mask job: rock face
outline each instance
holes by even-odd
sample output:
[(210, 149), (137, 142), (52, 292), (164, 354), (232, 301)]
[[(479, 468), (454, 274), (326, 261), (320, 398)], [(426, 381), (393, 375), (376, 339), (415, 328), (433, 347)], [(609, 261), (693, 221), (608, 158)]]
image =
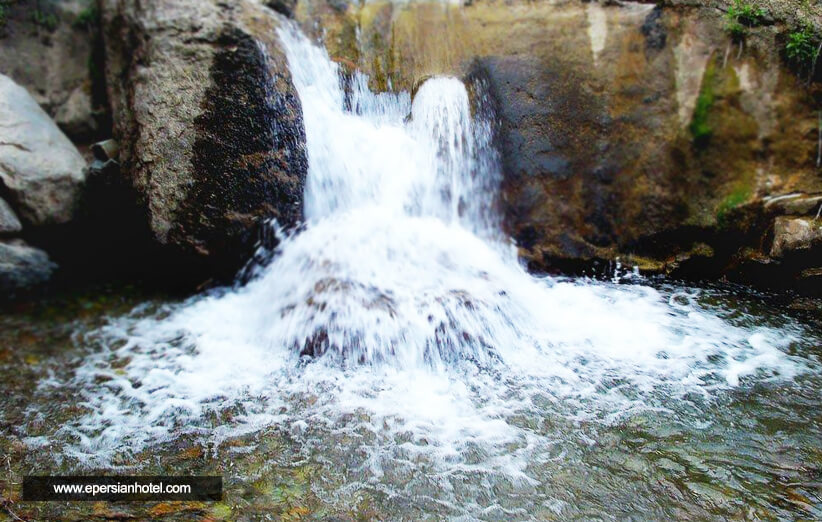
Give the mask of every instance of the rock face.
[(95, 3), (85, 0), (18, 0), (3, 3), (5, 23), (0, 24), (0, 71), (28, 90), (50, 116), (56, 117), (61, 128), (76, 142), (89, 142), (95, 138), (105, 117), (102, 83), (99, 55), (95, 55), (96, 13)]
[(799, 251), (809, 251), (815, 247), (822, 247), (822, 221), (811, 218), (778, 217), (775, 221), (774, 230), (774, 240), (771, 249), (771, 256), (775, 258), (782, 258), (787, 254)]
[(66, 223), (71, 220), (84, 178), (85, 161), (74, 146), (24, 88), (16, 84), (8, 77), (0, 75), (0, 179), (20, 217), (26, 225), (45, 225)]
[(819, 87), (797, 76), (780, 55), (789, 26), (777, 22), (749, 29), (742, 47), (727, 35), (724, 11), (678, 0), (657, 5), (636, 3), (476, 1), (461, 5), (439, 3), (339, 2), (301, 0), (294, 12), (304, 29), (323, 39), (334, 59), (369, 73), (372, 89), (412, 89), (430, 75), (484, 76), (496, 101), (500, 123), (498, 141), (504, 165), (503, 206), (507, 231), (518, 241), (521, 254), (535, 271), (584, 270), (618, 259), (646, 270), (698, 277), (727, 277), (766, 284), (795, 269), (770, 255), (775, 217), (785, 214), (814, 215), (822, 202), (809, 204), (822, 194), (822, 171), (817, 163)]
[(230, 275), (248, 258), (260, 222), (273, 217), (286, 227), (295, 225), (302, 217), (302, 195), (307, 166), (300, 104), (275, 32), (284, 18), (272, 10), (251, 1), (231, 2), (183, 0), (106, 0), (102, 2), (109, 95), (113, 111), (115, 137), (121, 143), (119, 157), (123, 172), (139, 195), (146, 221), (156, 241), (214, 273)]
[(5, 297), (25, 289), (29, 289), (47, 281), (56, 267), (49, 259), (46, 253), (41, 250), (31, 247), (19, 240), (0, 241), (0, 291)]

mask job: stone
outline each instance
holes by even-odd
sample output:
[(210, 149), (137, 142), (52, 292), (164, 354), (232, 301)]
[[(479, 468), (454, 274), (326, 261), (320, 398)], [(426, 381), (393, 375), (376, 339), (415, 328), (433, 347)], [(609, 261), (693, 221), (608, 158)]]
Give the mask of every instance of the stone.
[(15, 234), (22, 231), (22, 225), (13, 210), (7, 202), (0, 197), (0, 234)]
[(57, 111), (55, 116), (55, 120), (58, 125), (66, 134), (82, 141), (94, 135), (97, 130), (97, 123), (93, 115), (91, 95), (82, 86), (75, 89), (66, 101), (60, 107)]
[(114, 122), (114, 137), (119, 143), (118, 159), (123, 173), (138, 192), (147, 222), (157, 242), (213, 272), (231, 276), (249, 258), (261, 223), (274, 218), (287, 229), (302, 220), (302, 195), (307, 166), (301, 108), (276, 31), (285, 18), (273, 10), (250, 0), (234, 2), (179, 0), (107, 0), (102, 3), (107, 63), (106, 72)]
[(770, 253), (773, 258), (781, 258), (788, 254), (798, 251), (809, 250), (814, 247), (822, 246), (822, 221), (812, 218), (799, 218), (780, 216), (774, 221), (774, 239)]
[(284, 15), (289, 17), (293, 17), (293, 12), (296, 6), (298, 0), (267, 0), (265, 3), (266, 6)]
[[(26, 0), (4, 3), (6, 22), (0, 33), (0, 73), (7, 75), (30, 92), (32, 96), (51, 117), (59, 117), (69, 124), (63, 130), (73, 139), (85, 139), (87, 130), (98, 125), (91, 109), (92, 103), (88, 93), (98, 78), (93, 77), (98, 63), (91, 58), (95, 47), (96, 21), (91, 15), (94, 11), (93, 2), (86, 0)], [(71, 134), (74, 129), (80, 130), (80, 135)], [(39, 18), (33, 16), (35, 10), (40, 14)]]
[(8, 241), (0, 241), (0, 291), (5, 294), (1, 297), (6, 297), (19, 291), (41, 285), (49, 280), (57, 266), (52, 262), (44, 251), (30, 246), (20, 240), (12, 240)]
[(7, 189), (12, 202), (24, 224), (33, 225), (63, 224), (71, 221), (84, 178), (85, 161), (76, 148), (26, 90), (4, 75), (0, 75), (0, 179)]

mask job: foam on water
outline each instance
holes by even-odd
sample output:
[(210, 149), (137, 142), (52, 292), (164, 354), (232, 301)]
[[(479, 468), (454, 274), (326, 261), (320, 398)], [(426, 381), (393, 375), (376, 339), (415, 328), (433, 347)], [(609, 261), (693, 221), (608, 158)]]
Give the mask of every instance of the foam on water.
[(353, 77), (346, 96), (335, 63), (292, 27), (280, 31), (304, 111), (310, 169), (306, 189), (306, 227), (282, 242), (272, 260), (245, 286), (195, 298), (159, 312), (135, 311), (84, 338), (97, 349), (85, 356), (73, 379), (91, 413), (65, 427), (74, 457), (97, 463), (122, 450), (134, 450), (190, 432), (220, 439), (274, 424), (310, 446), (329, 433), (356, 432), (369, 456), (368, 473), (378, 481), (388, 461), (408, 463), (422, 457), (441, 473), (470, 470), (501, 474), (528, 484), (527, 464), (549, 459), (554, 436), (532, 425), (549, 415), (608, 423), (641, 410), (670, 408), (751, 381), (790, 380), (810, 364), (783, 351), (802, 334), (796, 329), (737, 327), (699, 304), (691, 293), (658, 290), (647, 286), (560, 280), (529, 275), (517, 262), (515, 248), (502, 237), (493, 211), (500, 175), (489, 122), (481, 119), (482, 88), (475, 86), (473, 103), (464, 84), (455, 78), (428, 79), (412, 100), (408, 94), (370, 93), (364, 76)]

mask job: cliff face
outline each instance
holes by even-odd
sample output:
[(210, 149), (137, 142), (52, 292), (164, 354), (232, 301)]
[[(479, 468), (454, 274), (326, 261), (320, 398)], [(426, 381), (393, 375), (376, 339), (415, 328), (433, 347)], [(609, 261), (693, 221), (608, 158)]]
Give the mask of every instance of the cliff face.
[(505, 165), (504, 201), (506, 226), (534, 270), (586, 270), (596, 263), (619, 258), (642, 269), (698, 277), (728, 276), (747, 281), (807, 287), (822, 256), (811, 247), (789, 262), (771, 255), (776, 216), (813, 216), (822, 203), (822, 172), (818, 165), (820, 88), (807, 80), (811, 71), (792, 68), (784, 56), (785, 40), (791, 27), (769, 15), (734, 40), (728, 32), (727, 6), (624, 3), (620, 5), (574, 2), (475, 2), (469, 5), (368, 3), (363, 5), (306, 0), (297, 4), (296, 15), (307, 30), (322, 38), (333, 57), (348, 67), (357, 67), (370, 74), (373, 88), (412, 89), (429, 75), (485, 75), (499, 106), (499, 142)]

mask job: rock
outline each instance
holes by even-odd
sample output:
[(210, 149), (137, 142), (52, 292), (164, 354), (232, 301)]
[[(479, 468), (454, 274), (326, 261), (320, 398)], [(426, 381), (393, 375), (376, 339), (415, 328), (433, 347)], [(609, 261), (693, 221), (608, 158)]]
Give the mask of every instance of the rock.
[(71, 220), (84, 177), (85, 161), (74, 146), (24, 88), (18, 85), (6, 76), (0, 74), (0, 180), (5, 186), (23, 222), (30, 225), (62, 224)]
[(770, 254), (773, 258), (783, 258), (786, 254), (804, 250), (809, 250), (813, 247), (822, 246), (822, 221), (811, 218), (778, 217), (775, 221), (774, 226), (774, 239)]
[(6, 201), (0, 198), (0, 234), (14, 234), (19, 232), (22, 230), (22, 226), (18, 218), (12, 209)]
[(103, 4), (109, 95), (113, 110), (115, 138), (119, 143), (119, 163), (142, 200), (146, 220), (157, 242), (222, 276), (232, 274), (249, 258), (260, 222), (275, 217), (285, 228), (295, 225), (302, 217), (302, 195), (307, 166), (301, 108), (275, 31), (284, 18), (272, 10), (248, 0), (238, 2), (149, 0), (106, 0)]
[(116, 140), (111, 139), (96, 143), (91, 146), (91, 150), (95, 159), (104, 162), (111, 160), (117, 161), (119, 158), (119, 145)]
[[(12, 2), (4, 2), (6, 24), (0, 31), (0, 72), (7, 75), (20, 85), (25, 87), (50, 116), (55, 117), (62, 112), (62, 119), (69, 118), (70, 124), (63, 129), (73, 139), (83, 140), (88, 129), (96, 127), (97, 121), (91, 110), (91, 98), (81, 100), (81, 93), (89, 93), (99, 78), (92, 77), (99, 65), (92, 58), (96, 28), (94, 2), (83, 0), (19, 0)], [(80, 131), (79, 135), (72, 134), (75, 128)]]
[(289, 17), (293, 17), (293, 12), (297, 4), (297, 0), (269, 0), (265, 2), (266, 6), (284, 15)]
[(55, 115), (55, 121), (66, 134), (73, 137), (78, 140), (85, 141), (94, 135), (97, 130), (97, 123), (93, 115), (91, 96), (84, 87), (78, 87), (72, 92), (67, 101), (60, 106)]
[(48, 281), (56, 267), (49, 259), (47, 254), (41, 250), (32, 247), (20, 240), (12, 240), (10, 241), (0, 241), (0, 290), (6, 294), (13, 293), (40, 285)]

